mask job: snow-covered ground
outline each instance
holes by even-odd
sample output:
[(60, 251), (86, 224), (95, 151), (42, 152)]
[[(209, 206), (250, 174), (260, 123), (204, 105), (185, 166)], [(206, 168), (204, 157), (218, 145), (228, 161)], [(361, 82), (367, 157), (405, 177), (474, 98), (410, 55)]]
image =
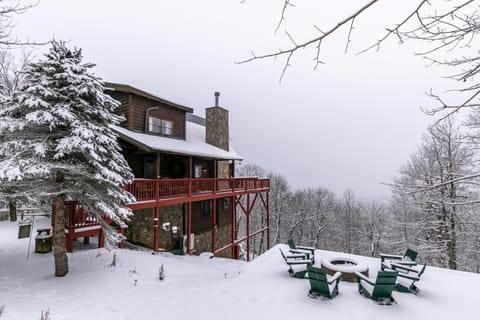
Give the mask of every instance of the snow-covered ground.
[[(478, 291), (480, 287), (480, 276), (476, 274), (450, 271), (428, 266), (418, 286), (421, 290), (420, 295), (393, 292), (397, 303), (391, 306), (378, 305), (358, 294), (356, 284), (340, 282), (338, 296), (332, 300), (316, 300), (308, 297), (309, 284), (308, 280), (290, 278), (277, 246), (250, 263), (218, 258), (209, 259), (208, 255), (194, 256), (174, 256), (168, 253), (154, 255), (147, 251), (137, 251), (128, 249), (109, 251), (102, 249), (78, 250), (69, 256), (70, 272), (65, 278), (54, 278), (53, 273), (53, 254), (33, 254), (33, 239), (30, 257), (27, 261), (28, 239), (17, 240), (17, 224), (0, 220), (0, 306), (3, 310), (0, 320), (13, 319), (39, 319), (42, 310), (50, 309), (51, 320), (70, 319), (180, 319), (388, 319), (478, 319)], [(366, 257), (353, 257), (369, 266), (371, 275), (375, 275), (379, 268), (380, 260)], [(316, 264), (322, 258), (338, 256), (338, 253), (316, 250)], [(158, 281), (159, 268), (164, 264), (166, 280)], [(117, 265), (111, 266), (115, 252)]]

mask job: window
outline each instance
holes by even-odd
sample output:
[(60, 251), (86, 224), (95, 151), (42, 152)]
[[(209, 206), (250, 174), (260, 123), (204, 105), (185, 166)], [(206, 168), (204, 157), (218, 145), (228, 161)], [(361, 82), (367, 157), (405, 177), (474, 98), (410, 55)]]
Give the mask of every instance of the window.
[(168, 120), (161, 119), (153, 117), (149, 117), (149, 121), (148, 126), (149, 132), (158, 133), (164, 135), (169, 135), (169, 136), (173, 134), (173, 122)]

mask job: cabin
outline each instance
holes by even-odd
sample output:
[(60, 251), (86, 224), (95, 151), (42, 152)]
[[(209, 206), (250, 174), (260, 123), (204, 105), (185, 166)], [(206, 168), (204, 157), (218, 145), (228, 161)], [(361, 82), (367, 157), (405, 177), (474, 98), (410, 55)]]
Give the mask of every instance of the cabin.
[[(211, 252), (218, 256), (238, 258), (239, 254), (238, 245), (245, 243), (247, 261), (250, 256), (250, 238), (264, 233), (269, 248), (269, 206), (268, 202), (269, 180), (256, 177), (235, 177), (235, 164), (242, 159), (229, 144), (229, 111), (219, 105), (219, 93), (215, 93), (215, 105), (206, 109), (204, 118), (193, 115), (193, 108), (170, 101), (129, 85), (116, 83), (105, 83), (105, 92), (121, 103), (116, 113), (126, 118), (120, 125), (111, 127), (118, 135), (123, 154), (135, 176), (134, 182), (124, 187), (136, 197), (136, 202), (127, 205), (135, 212), (126, 230), (120, 230), (130, 242), (159, 251), (170, 251), (177, 253), (198, 254), (202, 252)], [(67, 251), (73, 252), (73, 240), (83, 237), (85, 243), (89, 243), (89, 236), (99, 235), (99, 247), (103, 245), (103, 235), (96, 221), (85, 212), (74, 202), (68, 202), (66, 208)], [(255, 206), (262, 206), (266, 223), (260, 230), (250, 230), (249, 222), (250, 214)], [(238, 230), (235, 222), (237, 214), (244, 214), (246, 218), (246, 230)]]

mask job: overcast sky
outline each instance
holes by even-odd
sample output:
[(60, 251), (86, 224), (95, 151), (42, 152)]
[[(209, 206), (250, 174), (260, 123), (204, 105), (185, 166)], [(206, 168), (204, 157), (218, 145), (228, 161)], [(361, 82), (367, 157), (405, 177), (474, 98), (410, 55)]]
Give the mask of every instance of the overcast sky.
[(416, 1), (385, 1), (386, 7), (377, 6), (355, 25), (349, 52), (344, 54), (348, 28), (324, 42), (322, 57), (326, 63), (313, 70), (314, 50), (304, 50), (295, 57), (281, 84), (279, 80), (284, 63), (283, 59), (258, 61), (246, 64), (234, 63), (250, 57), (250, 52), (264, 53), (290, 45), (283, 30), (288, 29), (297, 42), (316, 34), (313, 24), (325, 31), (362, 1), (294, 1), (297, 6), (289, 9), (285, 23), (276, 35), (274, 31), (280, 17), (283, 0), (248, 0), (241, 5), (238, 0), (138, 0), (134, 1), (92, 0), (40, 0), (39, 5), (19, 17), (14, 33), (18, 38), (45, 41), (52, 38), (69, 41), (72, 46), (82, 47), (86, 62), (96, 62), (95, 73), (107, 81), (129, 84), (167, 99), (193, 107), (196, 114), (204, 115), (204, 108), (214, 105), (214, 91), (221, 91), (220, 104), (230, 111), (230, 133), (233, 146), (246, 160), (286, 176), (293, 188), (324, 186), (339, 194), (351, 187), (359, 197), (379, 198), (389, 195), (389, 189), (380, 183), (389, 182), (417, 147), (426, 128), (434, 119), (421, 112), (419, 107), (432, 103), (425, 94), (430, 88), (443, 89), (448, 85), (440, 80), (440, 69), (425, 67), (425, 62), (413, 55), (411, 45), (398, 45), (395, 39), (386, 42), (379, 52), (373, 51), (360, 55), (354, 54), (381, 37), (388, 23), (392, 23)]

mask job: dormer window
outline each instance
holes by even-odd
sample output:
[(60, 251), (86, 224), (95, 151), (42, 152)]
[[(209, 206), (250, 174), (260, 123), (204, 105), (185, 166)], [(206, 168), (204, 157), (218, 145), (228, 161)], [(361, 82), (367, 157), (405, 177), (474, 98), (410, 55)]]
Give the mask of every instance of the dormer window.
[(161, 119), (154, 117), (149, 117), (148, 126), (149, 133), (150, 132), (169, 136), (173, 134), (173, 122), (168, 120)]

